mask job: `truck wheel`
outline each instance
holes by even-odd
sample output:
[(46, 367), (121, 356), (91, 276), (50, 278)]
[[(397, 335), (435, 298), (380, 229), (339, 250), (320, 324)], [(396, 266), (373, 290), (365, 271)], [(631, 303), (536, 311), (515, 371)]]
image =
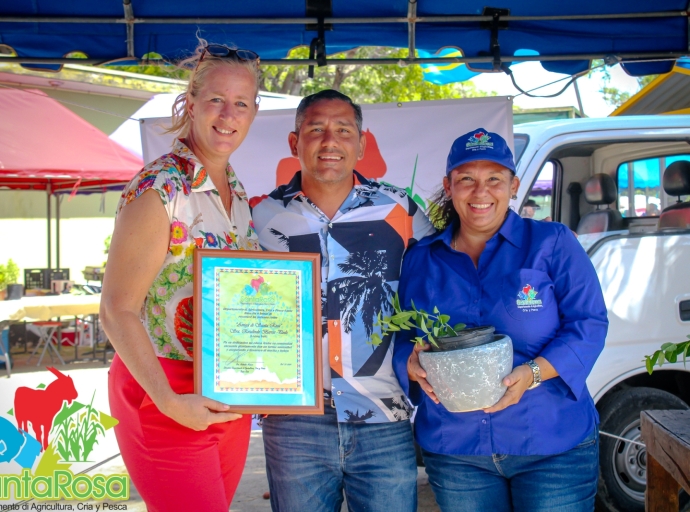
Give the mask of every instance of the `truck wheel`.
[[(604, 435), (600, 435), (600, 472), (597, 499), (598, 509), (613, 512), (644, 512), (644, 494), (646, 486), (646, 449), (642, 446), (612, 438)], [(644, 410), (657, 409), (688, 409), (688, 405), (681, 399), (667, 392), (652, 388), (639, 387), (619, 391), (606, 398), (599, 404), (600, 416), (600, 430), (636, 442), (641, 442), (640, 412)], [(681, 500), (681, 509), (687, 499), (687, 495), (682, 495)]]

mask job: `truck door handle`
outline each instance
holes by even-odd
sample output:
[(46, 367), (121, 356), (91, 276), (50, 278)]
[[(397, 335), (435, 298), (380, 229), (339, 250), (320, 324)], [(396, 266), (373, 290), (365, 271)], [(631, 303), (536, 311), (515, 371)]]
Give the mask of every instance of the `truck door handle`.
[(690, 321), (690, 300), (679, 301), (679, 312), (681, 321)]

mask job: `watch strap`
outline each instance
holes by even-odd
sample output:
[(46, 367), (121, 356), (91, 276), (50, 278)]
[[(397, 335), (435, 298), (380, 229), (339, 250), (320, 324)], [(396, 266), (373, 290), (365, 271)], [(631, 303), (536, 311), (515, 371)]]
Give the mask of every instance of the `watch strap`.
[(529, 366), (532, 371), (533, 377), (533, 383), (526, 389), (533, 389), (539, 386), (542, 382), (541, 377), (541, 373), (539, 365), (533, 360), (530, 360), (524, 363), (525, 365)]

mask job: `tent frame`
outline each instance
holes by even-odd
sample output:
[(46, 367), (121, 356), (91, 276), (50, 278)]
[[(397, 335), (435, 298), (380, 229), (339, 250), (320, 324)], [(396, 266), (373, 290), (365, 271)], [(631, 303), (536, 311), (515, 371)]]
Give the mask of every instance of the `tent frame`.
[[(673, 18), (682, 17), (687, 18), (690, 29), (690, 17), (688, 11), (660, 11), (644, 13), (598, 14), (531, 16), (512, 16), (496, 10), (479, 15), (417, 16), (417, 0), (408, 0), (408, 13), (406, 17), (329, 17), (325, 16), (290, 18), (185, 18), (155, 17), (143, 18), (135, 17), (131, 0), (123, 0), (123, 17), (88, 17), (0, 16), (0, 22), (15, 23), (126, 24), (127, 28), (126, 46), (127, 55), (121, 58), (131, 62), (135, 60), (144, 65), (157, 63), (161, 61), (138, 59), (134, 54), (134, 32), (136, 24), (216, 24), (239, 25), (313, 25), (321, 37), (326, 25), (340, 24), (407, 23), (409, 57), (405, 59), (327, 59), (323, 53), (317, 53), (316, 58), (302, 59), (263, 59), (263, 63), (270, 65), (303, 65), (312, 66), (335, 65), (364, 65), (468, 63), (493, 63), (494, 71), (500, 71), (500, 62), (561, 61), (604, 59), (609, 65), (625, 60), (674, 60), (690, 52), (690, 30), (688, 38), (687, 52), (655, 52), (567, 54), (543, 56), (525, 56), (501, 55), (498, 40), (499, 23), (514, 21), (568, 21)], [(416, 42), (415, 38), (416, 26), (420, 23), (482, 23), (492, 32), (491, 55), (476, 57), (457, 57), (419, 58), (415, 57)], [(117, 62), (112, 60), (92, 59), (17, 57), (16, 62), (27, 64), (81, 64), (98, 65)], [(316, 9), (324, 9), (317, 1)], [(325, 43), (320, 47), (325, 50)]]

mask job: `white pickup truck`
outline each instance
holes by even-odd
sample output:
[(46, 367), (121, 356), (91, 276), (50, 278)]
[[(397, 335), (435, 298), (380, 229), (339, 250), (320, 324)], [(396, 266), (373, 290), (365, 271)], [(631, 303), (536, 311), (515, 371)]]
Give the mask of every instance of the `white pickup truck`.
[(646, 451), (640, 439), (639, 413), (645, 409), (686, 409), (690, 403), (690, 363), (666, 364), (649, 376), (642, 360), (666, 342), (683, 342), (690, 333), (690, 163), (690, 116), (646, 116), (531, 123), (515, 126), (515, 150), (522, 187), (512, 206), (524, 216), (562, 222), (577, 232), (593, 263), (602, 285), (610, 322), (606, 345), (587, 382), (601, 417), (601, 431), (618, 437), (602, 435), (600, 449), (600, 478), (597, 509), (610, 511), (643, 511), (646, 480)]

